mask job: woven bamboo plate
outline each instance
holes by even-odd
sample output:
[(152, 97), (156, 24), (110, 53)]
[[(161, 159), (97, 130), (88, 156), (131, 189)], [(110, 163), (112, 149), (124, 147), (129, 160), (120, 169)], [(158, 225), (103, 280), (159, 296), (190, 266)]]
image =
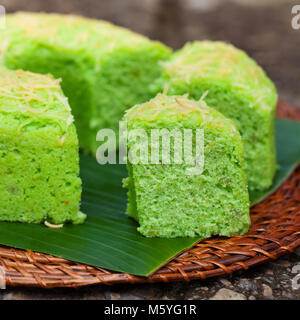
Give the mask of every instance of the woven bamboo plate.
[[(239, 270), (244, 270), (267, 261), (276, 259), (285, 253), (293, 251), (300, 243), (300, 165), (278, 190), (263, 201), (251, 208), (251, 214), (252, 226), (248, 233), (242, 236), (236, 236), (229, 238), (212, 238), (201, 242), (172, 260), (165, 266), (149, 277), (139, 277), (124, 273), (115, 272), (70, 261), (49, 255), (0, 246), (0, 264), (5, 268), (7, 285), (14, 286), (32, 286), (48, 288), (59, 287), (76, 287), (97, 284), (136, 283), (145, 283), (177, 281), (183, 280), (188, 281), (196, 279), (204, 279), (233, 273)], [(300, 109), (292, 108), (281, 102), (277, 109), (277, 116), (300, 120)]]

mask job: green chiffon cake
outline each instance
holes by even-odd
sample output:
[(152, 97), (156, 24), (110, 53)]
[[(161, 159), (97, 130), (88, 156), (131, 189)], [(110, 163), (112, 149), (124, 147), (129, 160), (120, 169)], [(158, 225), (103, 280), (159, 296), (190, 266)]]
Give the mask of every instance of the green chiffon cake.
[(151, 41), (147, 38), (123, 28), (115, 26), (107, 22), (69, 15), (34, 13), (21, 13), (7, 15), (6, 28), (0, 35), (0, 52), (3, 56), (4, 64), (10, 69), (22, 69), (38, 73), (46, 74), (50, 73), (56, 78), (62, 78), (62, 88), (70, 103), (74, 117), (81, 147), (95, 153), (97, 148), (96, 135), (97, 131), (104, 128), (118, 129), (118, 122), (122, 117), (125, 110), (135, 104), (144, 102), (151, 98), (151, 83), (161, 75), (162, 67), (159, 62), (168, 59), (172, 51), (159, 42)]
[(274, 117), (277, 100), (277, 95), (275, 87), (262, 69), (244, 52), (235, 48), (231, 45), (220, 42), (203, 41), (186, 44), (182, 49), (175, 53), (169, 61), (165, 63), (163, 76), (158, 82), (159, 91), (164, 87), (169, 88), (168, 95), (189, 93), (190, 98), (199, 99), (203, 94), (207, 94), (205, 100), (210, 106), (215, 108), (234, 121), (242, 136), (245, 152), (246, 173), (250, 190), (269, 188), (276, 170), (276, 162), (274, 128)]
[(84, 221), (85, 215), (79, 211), (79, 206), (81, 194), (81, 181), (78, 176), (79, 170), (78, 140), (69, 105), (60, 88), (59, 81), (47, 76), (21, 71), (6, 71), (0, 68), (0, 221), (13, 221), (33, 223), (45, 222), (51, 224), (62, 224), (66, 222), (79, 223)]
[[(95, 154), (99, 144), (96, 140), (97, 131), (104, 128), (113, 129), (118, 134), (119, 121), (124, 116), (131, 134), (136, 129), (143, 129), (151, 140), (151, 129), (179, 130), (184, 136), (186, 128), (194, 133), (199, 129), (204, 129), (204, 167), (201, 173), (195, 173), (194, 166), (184, 158), (182, 163), (154, 164), (127, 162), (129, 176), (123, 183), (129, 188), (127, 214), (139, 222), (139, 232), (148, 237), (183, 237), (220, 235), (229, 236), (247, 232), (250, 224), (247, 179), (250, 189), (263, 189), (269, 187), (276, 170), (274, 136), (274, 114), (277, 97), (275, 88), (260, 67), (243, 52), (229, 45), (217, 42), (197, 42), (187, 45), (173, 55), (170, 49), (163, 44), (107, 22), (70, 15), (19, 12), (7, 15), (6, 28), (0, 33), (0, 220), (60, 225), (67, 222), (82, 223), (86, 217), (80, 210), (81, 182), (79, 175), (79, 147)], [(150, 150), (149, 157), (155, 156), (162, 160), (164, 152), (159, 146), (155, 151)], [(198, 148), (198, 140), (193, 136), (192, 152)], [(169, 87), (167, 94), (159, 94), (151, 100), (155, 93)], [(129, 139), (128, 150), (134, 147), (134, 142)], [(175, 146), (171, 146), (171, 160), (175, 159), (173, 154)]]
[[(249, 211), (249, 201), (246, 178), (244, 169), (243, 146), (241, 137), (233, 122), (214, 109), (208, 107), (202, 100), (194, 101), (181, 96), (168, 96), (160, 94), (145, 104), (137, 105), (127, 111), (124, 117), (128, 127), (128, 137), (136, 129), (142, 129), (147, 133), (147, 137), (151, 140), (152, 129), (167, 129), (172, 130), (177, 127), (181, 132), (185, 129), (191, 129), (193, 133), (198, 129), (204, 129), (204, 168), (202, 174), (186, 174), (190, 166), (185, 157), (181, 164), (173, 162), (167, 165), (160, 162), (155, 164), (140, 162), (127, 162), (129, 177), (124, 180), (124, 186), (129, 189), (128, 198), (127, 214), (138, 221), (141, 226), (137, 229), (146, 237), (188, 237), (199, 236), (204, 238), (214, 235), (228, 236), (247, 232), (250, 224)], [(135, 145), (135, 141), (128, 139), (128, 153)], [(162, 155), (162, 148), (154, 152)], [(193, 139), (193, 149), (197, 140)], [(149, 158), (153, 155), (150, 150)]]

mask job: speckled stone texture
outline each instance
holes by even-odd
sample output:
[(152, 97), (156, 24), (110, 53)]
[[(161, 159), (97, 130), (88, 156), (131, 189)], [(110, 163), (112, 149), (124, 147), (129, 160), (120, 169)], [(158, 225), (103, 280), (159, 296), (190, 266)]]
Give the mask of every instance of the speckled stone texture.
[[(291, 8), (297, 1), (277, 0), (237, 0), (233, 1), (225, 0), (211, 0), (203, 1), (187, 0), (178, 1), (174, 0), (113, 0), (109, 1), (101, 0), (95, 0), (77, 1), (73, 0), (57, 1), (48, 1), (33, 0), (26, 2), (19, 0), (2, 0), (1, 4), (6, 6), (7, 11), (21, 10), (48, 11), (67, 13), (77, 13), (96, 18), (106, 19), (149, 36), (153, 39), (161, 40), (174, 48), (178, 48), (188, 40), (201, 40), (205, 39), (229, 41), (244, 50), (258, 62), (268, 73), (277, 86), (279, 93), (279, 97), (291, 105), (300, 106), (300, 95), (299, 88), (300, 76), (299, 67), (300, 45), (300, 30), (293, 30), (291, 26)], [(298, 273), (292, 273), (300, 263), (300, 248), (295, 253), (287, 255), (276, 261), (265, 264), (245, 272), (238, 273), (230, 277), (213, 279), (188, 283), (180, 283), (141, 285), (121, 285), (110, 287), (100, 286), (77, 289), (58, 289), (52, 290), (17, 288), (10, 288), (5, 291), (0, 291), (0, 299), (184, 299), (202, 299), (219, 298), (230, 299), (234, 298), (245, 299), (300, 299), (300, 290), (292, 289), (292, 281)]]

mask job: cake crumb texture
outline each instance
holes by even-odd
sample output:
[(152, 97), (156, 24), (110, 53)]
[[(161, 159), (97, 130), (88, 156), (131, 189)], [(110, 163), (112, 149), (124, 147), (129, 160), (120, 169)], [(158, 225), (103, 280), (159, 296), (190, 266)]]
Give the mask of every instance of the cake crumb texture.
[(86, 217), (79, 208), (81, 193), (81, 181), (78, 176), (79, 168), (78, 141), (76, 131), (68, 102), (59, 85), (59, 81), (50, 76), (35, 74), (23, 71), (11, 71), (0, 69), (0, 221), (14, 221), (32, 223), (40, 223), (46, 221), (53, 224), (61, 224), (67, 222), (82, 223)]
[[(127, 214), (139, 222), (140, 226), (137, 230), (145, 236), (170, 238), (179, 237), (199, 237), (204, 238), (214, 235), (230, 236), (247, 232), (250, 225), (249, 210), (249, 199), (246, 178), (244, 169), (243, 146), (240, 135), (233, 121), (225, 118), (222, 114), (206, 105), (204, 101), (194, 101), (182, 96), (167, 96), (159, 93), (155, 98), (144, 104), (135, 106), (127, 111), (124, 117), (128, 124), (128, 130), (144, 129), (150, 138), (152, 129), (171, 129), (178, 128), (182, 131), (186, 129), (204, 129), (204, 172), (199, 175), (189, 175), (185, 172), (191, 165), (185, 161), (181, 164), (134, 164), (127, 162), (129, 177), (123, 180), (124, 186), (128, 188), (128, 197)], [(128, 145), (129, 150), (135, 143), (129, 140)]]

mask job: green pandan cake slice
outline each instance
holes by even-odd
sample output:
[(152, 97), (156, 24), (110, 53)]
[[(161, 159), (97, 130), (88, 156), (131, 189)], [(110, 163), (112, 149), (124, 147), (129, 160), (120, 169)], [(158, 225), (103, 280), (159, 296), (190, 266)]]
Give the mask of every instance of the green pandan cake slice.
[(7, 15), (6, 28), (0, 35), (0, 49), (2, 53), (5, 65), (10, 69), (23, 69), (38, 73), (51, 74), (56, 78), (62, 78), (62, 88), (69, 101), (73, 113), (81, 147), (95, 153), (97, 148), (96, 135), (97, 131), (104, 128), (118, 129), (118, 122), (122, 117), (125, 110), (135, 104), (144, 102), (152, 97), (151, 88), (152, 82), (161, 75), (162, 67), (159, 62), (170, 58), (171, 50), (164, 45), (121, 27), (115, 26), (107, 22), (69, 15), (34, 13), (21, 13)]
[(79, 210), (81, 191), (81, 181), (78, 176), (79, 168), (78, 141), (76, 131), (68, 102), (62, 92), (58, 81), (49, 76), (39, 75), (22, 71), (6, 71), (1, 68), (0, 73), (0, 221), (14, 221), (32, 223), (47, 222), (51, 224), (62, 224), (66, 222), (82, 223), (86, 216)]
[(247, 177), (250, 189), (266, 189), (271, 185), (276, 169), (276, 159), (274, 129), (274, 118), (277, 101), (277, 95), (275, 87), (262, 69), (244, 52), (228, 44), (221, 42), (204, 41), (186, 44), (182, 49), (176, 52), (168, 62), (164, 63), (164, 74), (158, 85), (158, 91), (165, 87), (169, 88), (168, 94), (183, 94), (188, 93), (191, 98), (198, 99), (207, 92), (205, 100), (210, 106), (215, 108), (234, 121), (242, 136), (244, 144)]
[[(184, 157), (182, 163), (175, 162), (175, 144), (171, 143), (170, 152), (172, 161), (168, 164), (162, 163), (163, 155), (163, 148), (161, 143), (157, 149), (151, 147), (148, 156), (149, 162), (139, 161), (128, 161), (128, 167), (129, 177), (124, 180), (124, 184), (129, 190), (128, 194), (129, 198), (127, 209), (128, 215), (138, 221), (141, 226), (137, 229), (146, 237), (188, 237), (199, 236), (204, 238), (214, 235), (230, 236), (247, 232), (250, 224), (249, 211), (249, 199), (244, 168), (243, 145), (241, 137), (233, 122), (214, 109), (210, 108), (202, 101), (189, 100), (188, 97), (159, 95), (145, 104), (135, 106), (127, 111), (124, 120), (127, 124), (128, 130), (128, 159), (130, 160), (130, 150), (136, 150), (136, 140), (130, 138), (136, 129), (145, 131), (150, 144), (153, 130), (170, 130), (170, 141), (176, 141), (171, 139), (172, 130), (177, 129), (184, 135), (185, 130), (189, 129), (193, 133), (192, 148), (195, 152), (198, 141), (196, 137), (198, 129), (202, 129), (204, 138), (203, 150), (204, 162), (202, 173), (190, 171), (193, 167), (188, 157)], [(160, 161), (154, 163), (149, 160), (158, 153)], [(183, 144), (184, 138), (180, 143), (181, 151)]]

